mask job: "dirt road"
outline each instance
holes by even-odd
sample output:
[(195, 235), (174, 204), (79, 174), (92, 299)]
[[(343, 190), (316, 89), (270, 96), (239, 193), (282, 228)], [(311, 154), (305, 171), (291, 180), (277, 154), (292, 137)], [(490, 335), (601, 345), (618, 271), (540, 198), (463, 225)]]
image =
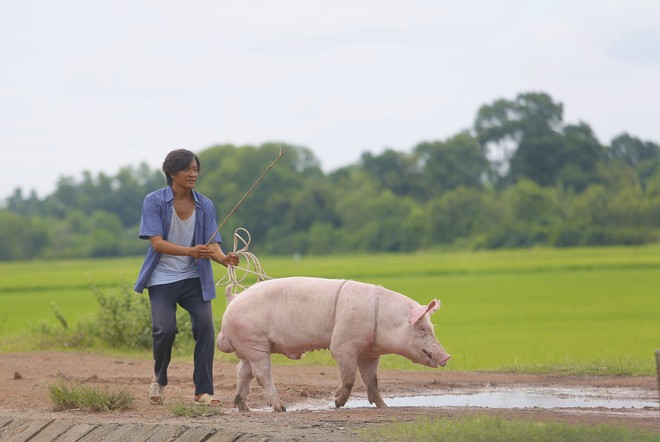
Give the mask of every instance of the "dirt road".
[[(274, 378), (280, 395), (291, 411), (276, 413), (269, 410), (264, 402), (261, 389), (253, 380), (253, 390), (250, 399), (251, 413), (239, 413), (232, 406), (235, 378), (235, 364), (216, 362), (215, 371), (216, 394), (223, 402), (223, 414), (189, 419), (173, 415), (167, 405), (178, 401), (191, 402), (193, 391), (191, 362), (173, 362), (170, 369), (170, 383), (165, 407), (149, 405), (146, 397), (152, 366), (150, 359), (138, 360), (86, 353), (51, 352), (0, 354), (0, 419), (56, 419), (82, 423), (130, 423), (144, 425), (212, 426), (227, 435), (251, 434), (274, 440), (355, 440), (356, 430), (394, 421), (412, 421), (421, 417), (437, 417), (484, 413), (495, 414), (503, 417), (585, 424), (590, 425), (604, 423), (660, 431), (660, 413), (657, 408), (612, 410), (603, 408), (589, 409), (497, 409), (465, 407), (409, 407), (333, 409), (334, 391), (339, 383), (337, 368), (299, 365), (274, 367)], [(455, 390), (480, 392), (485, 388), (508, 386), (596, 387), (604, 390), (618, 388), (642, 389), (648, 397), (656, 397), (657, 385), (655, 377), (565, 377), (465, 372), (426, 369), (419, 371), (380, 371), (379, 384), (384, 398), (397, 396), (450, 393)], [(92, 413), (80, 411), (54, 412), (46, 387), (55, 381), (58, 373), (71, 380), (85, 380), (99, 385), (128, 388), (137, 398), (130, 410), (112, 413)], [(350, 399), (365, 398), (365, 389), (359, 380)]]

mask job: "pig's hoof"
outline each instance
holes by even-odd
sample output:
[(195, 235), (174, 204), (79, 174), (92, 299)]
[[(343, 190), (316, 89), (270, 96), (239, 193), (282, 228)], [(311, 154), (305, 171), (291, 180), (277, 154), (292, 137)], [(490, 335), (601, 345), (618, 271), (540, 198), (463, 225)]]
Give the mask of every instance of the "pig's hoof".
[(387, 406), (380, 395), (380, 394), (376, 395), (368, 395), (368, 400), (370, 404), (374, 404), (377, 408), (387, 408)]
[(250, 410), (247, 404), (241, 397), (237, 395), (234, 399), (234, 404), (238, 409), (241, 412), (249, 412)]

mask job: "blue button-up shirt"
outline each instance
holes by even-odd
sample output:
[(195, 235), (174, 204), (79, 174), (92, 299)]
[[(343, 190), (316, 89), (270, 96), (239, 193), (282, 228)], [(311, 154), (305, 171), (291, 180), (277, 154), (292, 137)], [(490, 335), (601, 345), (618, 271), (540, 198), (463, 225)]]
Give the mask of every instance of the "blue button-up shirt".
[[(140, 239), (148, 239), (152, 236), (160, 236), (166, 240), (170, 227), (173, 210), (173, 191), (169, 186), (147, 194), (144, 200), (139, 233)], [(194, 245), (206, 244), (214, 234), (212, 242), (221, 243), (221, 236), (216, 231), (218, 227), (215, 208), (211, 200), (194, 190), (192, 190), (195, 202), (195, 218)], [(202, 290), (203, 299), (209, 301), (216, 297), (214, 277), (210, 259), (198, 259), (197, 264)], [(142, 293), (152, 273), (156, 267), (163, 253), (156, 252), (150, 244), (134, 288), (136, 292)]]

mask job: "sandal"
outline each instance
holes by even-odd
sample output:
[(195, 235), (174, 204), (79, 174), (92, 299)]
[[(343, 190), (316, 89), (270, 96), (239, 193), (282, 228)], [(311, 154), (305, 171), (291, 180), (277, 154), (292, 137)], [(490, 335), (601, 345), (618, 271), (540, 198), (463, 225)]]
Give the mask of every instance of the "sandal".
[(165, 395), (165, 386), (162, 386), (156, 382), (151, 382), (148, 395), (149, 402), (154, 405), (161, 405), (164, 403)]
[(197, 405), (208, 406), (215, 406), (219, 407), (222, 406), (222, 402), (218, 399), (216, 398), (212, 395), (205, 393), (206, 394), (202, 394), (199, 398), (195, 398), (193, 399), (193, 403)]

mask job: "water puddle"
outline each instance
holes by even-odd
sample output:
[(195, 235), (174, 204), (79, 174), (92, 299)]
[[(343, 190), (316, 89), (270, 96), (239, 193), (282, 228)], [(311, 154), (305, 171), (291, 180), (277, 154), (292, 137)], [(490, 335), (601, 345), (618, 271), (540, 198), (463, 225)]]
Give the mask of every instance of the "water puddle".
[[(482, 390), (478, 392), (468, 391), (457, 394), (443, 394), (408, 396), (384, 398), (386, 404), (391, 407), (480, 407), (496, 409), (523, 408), (591, 408), (626, 409), (658, 408), (658, 399), (647, 390), (609, 388), (605, 389), (591, 388), (552, 388), (524, 387), (522, 388), (497, 388)], [(347, 401), (346, 408), (355, 408), (374, 407), (365, 399), (356, 399)]]
[[(450, 389), (451, 393), (437, 391), (427, 395), (410, 395), (384, 398), (385, 403), (390, 407), (465, 407), (499, 409), (529, 409), (533, 408), (550, 409), (571, 409), (583, 411), (596, 410), (610, 412), (635, 411), (654, 415), (660, 410), (657, 391), (637, 388), (569, 387), (517, 387), (495, 387), (476, 389)], [(311, 411), (334, 410), (334, 400), (330, 396), (327, 400), (311, 399), (286, 405), (288, 411)], [(361, 394), (355, 393), (343, 408), (351, 409), (364, 408), (376, 408)], [(257, 412), (272, 412), (270, 406), (251, 409)]]

